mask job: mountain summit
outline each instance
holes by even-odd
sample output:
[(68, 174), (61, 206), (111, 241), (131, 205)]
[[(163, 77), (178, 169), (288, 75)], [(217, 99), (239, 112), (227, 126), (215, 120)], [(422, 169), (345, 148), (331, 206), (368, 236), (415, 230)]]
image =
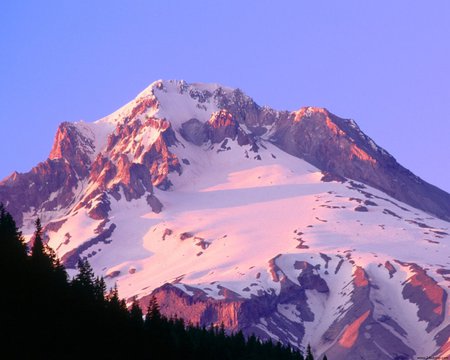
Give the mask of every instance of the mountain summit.
[(32, 233), (32, 223), (38, 215), (45, 225), (46, 239), (68, 268), (73, 268), (79, 259), (88, 257), (96, 272), (117, 283), (122, 296), (138, 299), (145, 308), (151, 295), (156, 295), (163, 312), (205, 325), (224, 323), (226, 328), (277, 340), (303, 349), (309, 342), (317, 355), (324, 354), (333, 359), (407, 359), (419, 356), (444, 355), (450, 353), (448, 305), (450, 195), (414, 175), (360, 130), (354, 121), (339, 118), (323, 108), (307, 107), (291, 112), (261, 107), (241, 91), (214, 84), (189, 84), (183, 81), (160, 81), (153, 83), (129, 103), (112, 114), (93, 123), (63, 123), (59, 126), (49, 158), (24, 174), (14, 173), (0, 183), (0, 200), (15, 217), (26, 234)]

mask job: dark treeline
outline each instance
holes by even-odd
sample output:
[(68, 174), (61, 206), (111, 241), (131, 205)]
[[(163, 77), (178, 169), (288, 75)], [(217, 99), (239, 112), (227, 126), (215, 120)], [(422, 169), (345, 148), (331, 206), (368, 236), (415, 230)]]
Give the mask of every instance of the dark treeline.
[[(127, 308), (125, 301), (119, 298), (117, 288), (107, 292), (104, 279), (96, 277), (87, 261), (79, 262), (79, 273), (71, 280), (52, 250), (43, 243), (41, 221), (36, 221), (35, 239), (32, 248), (28, 249), (11, 215), (0, 204), (0, 268), (2, 296), (0, 296), (0, 355), (1, 359), (205, 359), (239, 359), (254, 360), (275, 359), (298, 360), (304, 358), (300, 353), (278, 343), (262, 342), (254, 337), (244, 338), (242, 331), (228, 336), (222, 328), (202, 328), (185, 324), (181, 319), (169, 319), (161, 315), (156, 300), (151, 301), (145, 316), (136, 303)], [(309, 350), (306, 359), (313, 359)]]

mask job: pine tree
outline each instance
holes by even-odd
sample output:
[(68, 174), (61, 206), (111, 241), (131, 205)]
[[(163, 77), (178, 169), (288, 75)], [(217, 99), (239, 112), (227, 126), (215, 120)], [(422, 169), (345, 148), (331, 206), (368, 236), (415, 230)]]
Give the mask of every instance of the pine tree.
[(31, 252), (31, 260), (35, 262), (36, 263), (40, 263), (47, 262), (47, 257), (45, 254), (44, 246), (42, 238), (42, 227), (41, 222), (39, 218), (37, 218), (35, 222), (35, 226), (34, 241)]
[(153, 295), (150, 301), (147, 309), (146, 320), (148, 319), (149, 320), (153, 322), (159, 322), (161, 319), (160, 307), (155, 296)]
[(307, 349), (306, 357), (305, 360), (314, 360), (314, 359), (311, 348), (310, 344), (308, 344)]
[(143, 313), (137, 301), (135, 300), (134, 300), (130, 309), (130, 318), (133, 324), (137, 326), (138, 327), (142, 327), (143, 325)]
[(23, 239), (21, 232), (17, 228), (16, 224), (12, 216), (5, 210), (4, 206), (0, 202), (0, 253), (5, 256), (2, 262), (6, 261), (6, 262), (10, 263), (15, 263), (19, 261), (24, 261), (26, 258), (26, 246)]
[(326, 355), (324, 355), (322, 360), (328, 360)]
[(94, 281), (93, 286), (94, 296), (96, 301), (98, 302), (102, 302), (105, 300), (106, 286), (105, 282), (103, 277), (97, 277)]
[(77, 266), (78, 270), (78, 274), (73, 279), (72, 283), (75, 284), (79, 285), (94, 292), (94, 288), (95, 278), (93, 270), (91, 266), (88, 261), (89, 260), (81, 260), (81, 258), (78, 262)]

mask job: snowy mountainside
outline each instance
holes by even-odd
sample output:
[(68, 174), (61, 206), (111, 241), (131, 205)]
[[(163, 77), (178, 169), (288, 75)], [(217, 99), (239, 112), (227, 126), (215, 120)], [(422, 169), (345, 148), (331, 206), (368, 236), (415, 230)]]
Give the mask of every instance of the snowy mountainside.
[(88, 258), (97, 273), (105, 276), (110, 285), (117, 283), (121, 296), (138, 299), (145, 308), (150, 295), (156, 295), (164, 313), (207, 325), (224, 323), (227, 329), (272, 338), (302, 348), (310, 342), (316, 355), (325, 353), (332, 359), (403, 359), (434, 355), (448, 355), (450, 351), (450, 329), (448, 293), (450, 277), (449, 224), (449, 195), (413, 175), (363, 133), (353, 121), (341, 119), (323, 109), (307, 107), (295, 112), (278, 111), (260, 107), (241, 91), (208, 84), (188, 84), (183, 81), (157, 81), (118, 111), (93, 123), (64, 123), (59, 127), (49, 159), (25, 174), (15, 173), (0, 183), (0, 199), (19, 221), (26, 235), (31, 236), (33, 219), (39, 215), (45, 225), (46, 238), (69, 269), (81, 258)]

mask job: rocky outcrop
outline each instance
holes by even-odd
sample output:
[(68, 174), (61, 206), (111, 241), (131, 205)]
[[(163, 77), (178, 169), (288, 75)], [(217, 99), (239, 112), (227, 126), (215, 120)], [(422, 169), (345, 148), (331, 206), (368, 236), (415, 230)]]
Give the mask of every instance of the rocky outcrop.
[(434, 339), (439, 347), (439, 350), (434, 353), (433, 356), (438, 357), (442, 357), (447, 356), (447, 358), (450, 354), (450, 325), (449, 325), (445, 327), (445, 328), (438, 332)]
[[(323, 346), (328, 357), (340, 359), (366, 359), (370, 360), (381, 359), (412, 359), (415, 353), (412, 349), (405, 345), (405, 343), (395, 336), (374, 317), (374, 306), (370, 298), (371, 287), (377, 284), (372, 284), (365, 270), (361, 267), (357, 266), (353, 274), (351, 298), (349, 302), (351, 304), (349, 308), (345, 310), (341, 310), (342, 315), (335, 320), (322, 337)], [(399, 326), (390, 318), (393, 327), (399, 328)], [(380, 349), (386, 349), (381, 352)]]
[[(314, 293), (326, 297), (330, 296), (330, 290), (326, 282), (317, 272), (317, 267), (305, 261), (296, 261), (293, 268), (300, 271), (296, 281), (292, 281), (278, 265), (279, 255), (270, 261), (268, 265), (272, 280), (280, 284), (279, 292), (260, 292), (247, 298), (223, 287), (220, 293), (222, 298), (216, 299), (209, 296), (205, 291), (191, 286), (179, 284), (167, 284), (157, 289), (151, 294), (140, 299), (140, 306), (145, 309), (151, 297), (155, 296), (164, 315), (181, 317), (190, 323), (206, 326), (223, 324), (228, 332), (240, 330), (247, 336), (254, 334), (263, 339), (271, 338), (301, 349), (306, 327), (322, 314), (310, 310), (308, 296)], [(386, 316), (376, 318), (370, 294), (372, 288), (377, 288), (377, 284), (372, 283), (363, 267), (356, 266), (351, 281), (342, 290), (350, 293), (350, 297), (345, 307), (340, 307), (335, 319), (319, 340), (321, 354), (315, 354), (320, 357), (325, 353), (331, 358), (342, 359), (412, 359), (416, 353), (404, 343), (398, 335), (394, 336), (389, 330), (390, 327), (403, 336), (408, 335), (394, 320)], [(445, 329), (437, 337), (437, 342), (444, 347)]]
[(34, 167), (30, 172), (21, 174), (15, 173), (1, 182), (0, 183), (0, 200), (14, 217), (18, 225), (22, 226), (23, 214), (40, 208), (46, 211), (51, 211), (59, 207), (67, 207), (73, 201), (74, 191), (77, 187), (79, 183), (79, 179), (75, 170), (70, 164), (63, 159), (55, 159), (53, 160), (47, 160)]
[(409, 269), (414, 274), (405, 281), (402, 294), (404, 298), (418, 305), (418, 312), (417, 314), (420, 320), (425, 320), (428, 324), (426, 331), (430, 332), (444, 322), (446, 316), (447, 294), (445, 290), (441, 288), (433, 278), (429, 276), (423, 268), (414, 263), (406, 263), (398, 261), (396, 262)]
[(156, 196), (152, 195), (148, 195), (146, 199), (146, 200), (148, 204), (151, 208), (154, 213), (159, 213), (162, 211), (163, 207), (163, 205)]
[[(297, 292), (293, 291), (292, 286), (288, 281), (283, 281), (284, 286), (282, 293), (279, 297), (272, 293), (265, 293), (259, 296), (253, 296), (248, 300), (225, 288), (221, 292), (224, 298), (220, 300), (210, 298), (202, 291), (185, 285), (188, 291), (192, 292), (191, 296), (175, 285), (167, 284), (157, 289), (150, 295), (140, 299), (141, 308), (146, 308), (151, 297), (155, 296), (160, 306), (161, 312), (167, 316), (175, 316), (185, 319), (187, 323), (198, 324), (202, 326), (219, 326), (223, 324), (226, 330), (230, 332), (241, 330), (248, 336), (254, 334), (263, 339), (270, 339), (269, 331), (277, 336), (279, 340), (288, 343), (298, 343), (297, 336), (303, 336), (304, 328), (302, 324), (290, 321), (277, 312), (278, 306), (291, 300), (295, 300), (302, 309), (306, 312), (305, 316), (313, 316), (305, 304), (305, 297), (301, 290)], [(261, 322), (266, 325), (261, 329)]]
[[(173, 284), (166, 284), (140, 299), (140, 304), (143, 309), (147, 308), (150, 297), (155, 296), (164, 315), (182, 317), (186, 322), (206, 326), (224, 324), (226, 330), (230, 332), (240, 330), (247, 336), (254, 334), (263, 339), (275, 338), (287, 344), (299, 347), (305, 332), (304, 321), (313, 321), (315, 316), (308, 305), (307, 300), (306, 290), (312, 290), (325, 294), (329, 292), (326, 282), (318, 275), (313, 273), (314, 266), (306, 262), (297, 262), (295, 267), (302, 270), (296, 283), (290, 280), (277, 264), (277, 256), (269, 262), (273, 280), (280, 283), (280, 290), (278, 294), (274, 292), (260, 292), (256, 295), (246, 298), (222, 286), (220, 291), (221, 299), (215, 299), (210, 297), (202, 290), (187, 285)], [(298, 314), (298, 318), (291, 318), (285, 314), (285, 307), (293, 310)]]
[(205, 143), (209, 140), (208, 134), (208, 130), (206, 125), (197, 119), (193, 118), (182, 124), (180, 131), (180, 133), (184, 139), (198, 146), (199, 146)]
[(293, 113), (289, 116), (277, 121), (271, 141), (282, 149), (291, 154), (304, 159), (322, 170), (347, 178), (363, 182), (380, 190), (401, 201), (435, 215), (445, 220), (450, 220), (450, 194), (435, 187), (425, 182), (397, 163), (395, 159), (385, 151), (376, 145), (369, 137), (364, 134), (353, 121), (342, 119), (330, 113), (326, 109), (308, 107)]
[[(150, 107), (155, 106), (155, 102), (144, 100), (142, 106), (138, 104), (134, 107), (126, 121), (117, 124), (113, 132), (109, 135), (104, 149), (96, 149), (95, 136), (88, 127), (81, 123), (74, 124), (66, 123), (61, 124), (56, 134), (54, 144), (48, 159), (25, 174), (15, 173), (0, 183), (0, 199), (14, 216), (19, 225), (22, 225), (23, 214), (32, 211), (52, 211), (56, 209), (66, 208), (73, 204), (73, 211), (86, 207), (90, 217), (97, 220), (106, 219), (110, 210), (108, 193), (117, 198), (123, 194), (128, 201), (140, 198), (146, 194), (152, 196), (152, 203), (156, 211), (161, 211), (162, 206), (153, 195), (153, 185), (166, 190), (172, 185), (167, 176), (172, 172), (181, 173), (181, 165), (177, 157), (168, 148), (178, 142), (169, 122), (163, 119), (150, 118), (142, 119), (143, 112)], [(88, 179), (90, 185), (82, 198), (74, 204), (76, 190), (84, 179)]]
[(116, 228), (116, 226), (113, 222), (106, 230), (101, 231), (98, 235), (91, 239), (83, 243), (76, 248), (72, 250), (67, 252), (61, 259), (62, 264), (67, 268), (72, 269), (76, 268), (78, 261), (87, 258), (91, 256), (91, 254), (87, 254), (83, 256), (83, 253), (95, 245), (100, 243), (107, 244), (111, 242), (110, 238), (112, 234)]
[(327, 285), (325, 280), (321, 278), (318, 274), (314, 273), (314, 267), (310, 264), (304, 261), (296, 261), (294, 264), (294, 268), (302, 271), (298, 278), (299, 283), (302, 288), (306, 290), (306, 289), (311, 290), (316, 290), (320, 293), (328, 293), (329, 289)]
[(220, 110), (219, 112), (213, 113), (207, 125), (208, 131), (208, 137), (211, 141), (211, 143), (218, 143), (222, 142), (226, 138), (235, 139), (237, 135), (239, 127), (238, 123), (233, 117), (231, 113), (225, 110)]
[(95, 151), (95, 147), (93, 138), (93, 134), (89, 137), (83, 133), (80, 128), (73, 124), (64, 121), (59, 127), (56, 134), (53, 146), (49, 155), (49, 160), (63, 159), (71, 165), (79, 177), (83, 178), (87, 176), (89, 172), (89, 166), (91, 162), (91, 156)]

